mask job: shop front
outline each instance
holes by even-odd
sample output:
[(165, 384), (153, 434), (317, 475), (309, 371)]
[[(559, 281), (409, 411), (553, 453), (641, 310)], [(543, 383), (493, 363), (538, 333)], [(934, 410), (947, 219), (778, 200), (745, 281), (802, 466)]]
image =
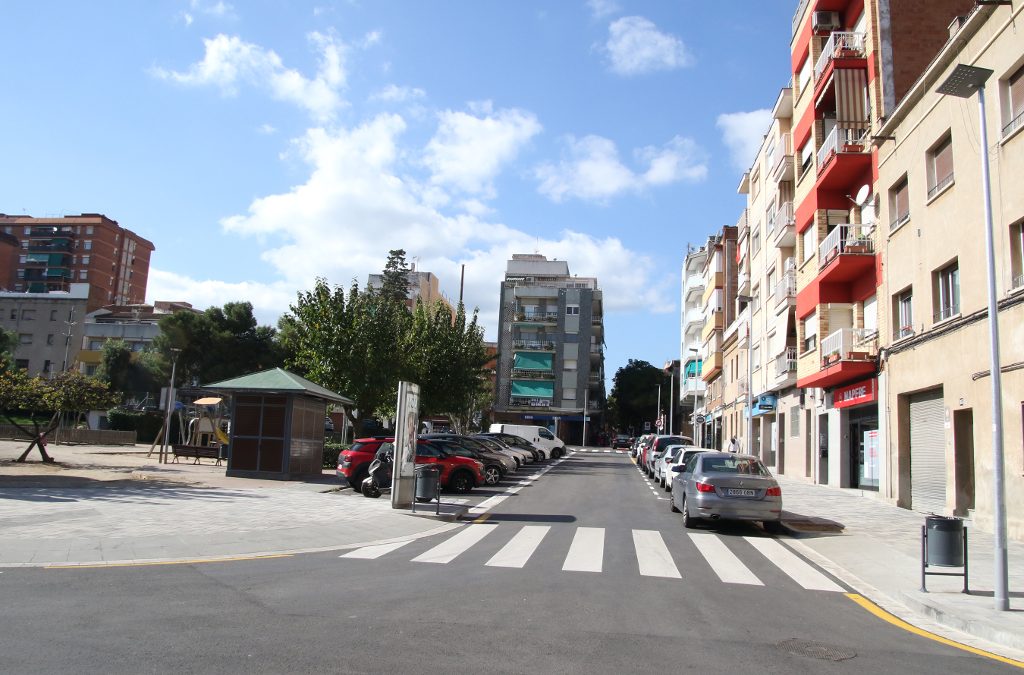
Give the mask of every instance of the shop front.
[(881, 440), (879, 435), (878, 394), (877, 378), (871, 378), (836, 388), (833, 392), (833, 407), (842, 411), (842, 420), (849, 443), (849, 487), (878, 491), (879, 487)]
[(776, 464), (777, 445), (775, 439), (775, 412), (777, 408), (777, 399), (774, 393), (766, 393), (753, 398), (752, 405), (754, 424), (755, 451), (764, 463), (773, 468)]

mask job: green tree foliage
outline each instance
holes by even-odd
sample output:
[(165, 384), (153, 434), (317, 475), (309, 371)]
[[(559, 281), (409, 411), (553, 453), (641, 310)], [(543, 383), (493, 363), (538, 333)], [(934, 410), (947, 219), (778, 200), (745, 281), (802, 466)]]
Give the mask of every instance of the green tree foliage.
[[(621, 431), (627, 431), (631, 428), (638, 432), (642, 431), (644, 421), (654, 422), (657, 418), (658, 386), (668, 382), (663, 371), (646, 361), (630, 359), (626, 365), (618, 369), (613, 379), (613, 386), (608, 401), (609, 407)], [(665, 386), (664, 396), (668, 396), (669, 387)]]
[[(117, 395), (111, 392), (107, 384), (97, 378), (83, 375), (75, 371), (62, 372), (51, 379), (29, 376), (23, 371), (12, 369), (0, 374), (0, 412), (8, 421), (33, 439), (28, 447), (17, 461), (24, 462), (34, 447), (38, 448), (44, 462), (53, 462), (40, 440), (58, 426), (59, 416), (63, 413), (79, 413), (91, 410), (108, 408), (117, 403)], [(17, 420), (14, 415), (25, 415), (31, 419), (32, 430)], [(39, 425), (38, 416), (52, 414), (49, 424)]]
[(0, 329), (0, 372), (4, 372), (10, 369), (13, 365), (13, 353), (18, 341), (17, 333), (13, 331), (8, 331)]
[(250, 302), (230, 302), (221, 308), (212, 307), (199, 314), (189, 311), (179, 311), (160, 320), (161, 333), (155, 341), (155, 348), (163, 355), (165, 372), (170, 373), (171, 348), (180, 349), (176, 369), (176, 384), (197, 380), (201, 383), (209, 383), (283, 365), (284, 355), (276, 338), (277, 332), (273, 327), (258, 325)]
[(406, 253), (404, 249), (390, 250), (383, 272), (383, 283), (379, 292), (384, 297), (404, 304), (408, 296), (409, 283), (408, 276), (411, 270), (405, 259)]

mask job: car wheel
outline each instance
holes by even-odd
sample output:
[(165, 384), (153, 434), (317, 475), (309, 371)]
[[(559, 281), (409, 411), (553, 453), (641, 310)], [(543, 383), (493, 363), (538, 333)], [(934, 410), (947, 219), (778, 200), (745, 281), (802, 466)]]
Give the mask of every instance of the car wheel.
[(493, 465), (489, 465), (484, 468), (483, 474), (484, 476), (484, 482), (488, 485), (496, 485), (501, 479), (501, 473), (498, 467)]
[(669, 500), (670, 502), (670, 508), (672, 513), (679, 513), (679, 510), (675, 503), (675, 502), (674, 498)]
[(473, 486), (473, 480), (470, 474), (465, 471), (459, 471), (454, 473), (449, 480), (449, 489), (456, 493), (462, 494), (470, 492)]
[(683, 524), (685, 528), (695, 528), (698, 520), (692, 517), (691, 518), (688, 508), (685, 497), (683, 499), (683, 506), (682, 510), (683, 518)]
[(763, 521), (763, 529), (767, 532), (771, 534), (781, 534), (785, 532), (782, 526), (781, 521)]
[(365, 467), (358, 470), (350, 482), (352, 489), (356, 492), (360, 492), (362, 483), (368, 476), (368, 469)]
[(371, 483), (366, 483), (363, 487), (362, 492), (363, 496), (369, 498), (377, 498), (381, 496), (381, 491), (376, 486)]
[(664, 488), (665, 488), (666, 483), (664, 477), (662, 477), (659, 482), (661, 487)]

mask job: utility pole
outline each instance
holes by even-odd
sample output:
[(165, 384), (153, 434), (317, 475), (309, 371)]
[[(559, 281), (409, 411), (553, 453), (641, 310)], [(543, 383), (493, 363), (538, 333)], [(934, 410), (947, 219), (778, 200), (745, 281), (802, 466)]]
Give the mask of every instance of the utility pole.
[(69, 315), (69, 320), (64, 322), (67, 327), (67, 333), (61, 333), (65, 338), (65, 352), (62, 372), (66, 372), (68, 368), (69, 351), (70, 343), (73, 333), (73, 328), (76, 323), (74, 320), (75, 308), (76, 307), (72, 306)]
[(176, 361), (182, 349), (171, 348), (172, 358), (172, 371), (165, 405), (164, 442), (161, 448), (159, 463), (165, 463), (167, 456), (167, 450), (169, 442), (171, 419), (175, 398), (175, 394), (174, 385), (176, 369)]

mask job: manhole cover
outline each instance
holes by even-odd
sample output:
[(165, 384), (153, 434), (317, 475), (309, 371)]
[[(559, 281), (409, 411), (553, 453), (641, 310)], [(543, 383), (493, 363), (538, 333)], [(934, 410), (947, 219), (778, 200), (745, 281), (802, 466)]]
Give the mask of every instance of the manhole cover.
[(838, 662), (848, 660), (857, 656), (856, 652), (851, 649), (835, 645), (798, 639), (790, 639), (779, 643), (777, 647), (783, 651), (793, 654), (829, 661)]

